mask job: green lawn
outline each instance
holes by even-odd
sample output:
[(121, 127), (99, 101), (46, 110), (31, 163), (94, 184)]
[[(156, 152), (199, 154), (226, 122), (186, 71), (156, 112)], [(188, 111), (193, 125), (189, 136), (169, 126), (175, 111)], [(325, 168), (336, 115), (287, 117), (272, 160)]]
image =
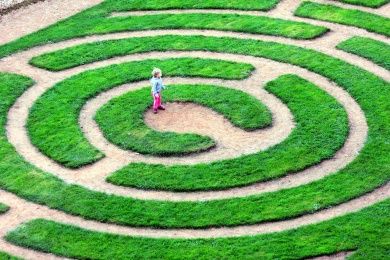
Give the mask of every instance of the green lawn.
[(317, 224), (278, 233), (232, 238), (200, 239), (159, 239), (125, 236), (102, 233), (87, 230), (72, 226), (41, 219), (34, 220), (20, 226), (6, 236), (7, 240), (17, 245), (35, 249), (41, 251), (53, 253), (63, 257), (89, 259), (304, 259), (317, 256), (328, 255), (343, 251), (352, 251), (353, 255), (349, 259), (387, 259), (389, 255), (389, 236), (390, 220), (388, 216), (390, 208), (390, 199), (360, 211)]
[(342, 42), (337, 45), (337, 48), (356, 55), (366, 58), (383, 67), (388, 70), (390, 70), (390, 45), (384, 42), (382, 42), (368, 38), (355, 36)]
[(8, 254), (4, 252), (1, 252), (0, 250), (0, 260), (21, 260), (21, 258), (15, 257)]
[[(151, 105), (151, 97), (150, 86), (136, 91), (132, 91), (112, 100), (99, 109), (96, 114), (95, 119), (107, 139), (117, 145), (124, 149), (132, 150), (144, 154), (150, 154), (163, 156), (178, 155), (194, 152), (198, 152), (206, 150), (215, 146), (215, 142), (208, 137), (191, 134), (179, 134), (172, 132), (158, 132), (148, 127), (144, 122), (144, 113)], [(206, 85), (177, 85), (173, 86), (168, 86), (168, 90), (164, 91), (163, 98), (164, 102), (193, 102), (210, 108), (223, 115), (235, 125), (249, 131), (265, 127), (270, 125), (272, 120), (272, 116), (266, 107), (253, 97), (241, 91), (218, 86)]]
[[(314, 50), (280, 43), (230, 38), (168, 35), (106, 41), (84, 44), (34, 57), (30, 62), (34, 66), (53, 71), (59, 71), (110, 58), (154, 51), (205, 51), (255, 56), (301, 67), (319, 75), (347, 91), (357, 102), (365, 114), (369, 129), (365, 145), (354, 161), (338, 171), (317, 181), (302, 186), (239, 198), (205, 201), (187, 201), (183, 202), (135, 199), (91, 190), (65, 181), (32, 165), (23, 158), (7, 140), (6, 127), (8, 111), (18, 98), (35, 83), (26, 76), (0, 72), (0, 188), (29, 201), (89, 220), (134, 227), (199, 229), (217, 227), (231, 227), (285, 220), (320, 211), (356, 198), (388, 183), (390, 179), (390, 83), (361, 68)], [(30, 220), (8, 234), (5, 239), (16, 245), (69, 258), (98, 259), (301, 259), (347, 251), (354, 252), (350, 259), (386, 259), (390, 256), (389, 217), (390, 203), (388, 199), (363, 210), (316, 224), (278, 233), (230, 238), (200, 239), (158, 239), (101, 233), (43, 219)], [(348, 124), (345, 110), (336, 100), (305, 79), (289, 73), (268, 83), (265, 89), (283, 101), (294, 115), (297, 126), (285, 141), (265, 151), (228, 160), (188, 166), (169, 166), (142, 164), (131, 164), (108, 178), (114, 184), (148, 189), (183, 190), (207, 190), (241, 186), (295, 173), (330, 157), (342, 146), (348, 133)], [(281, 0), (187, 0), (105, 0), (100, 4), (41, 30), (0, 46), (0, 58), (37, 46), (82, 37), (120, 32), (174, 29), (216, 30), (268, 35), (304, 40), (320, 37), (329, 31), (326, 27), (263, 16), (224, 14), (157, 14), (142, 16), (112, 17), (111, 13), (137, 10), (204, 9), (271, 10)], [(162, 67), (165, 76), (246, 79), (254, 69), (251, 65), (217, 60), (187, 58), (160, 60), (156, 59), (119, 64), (80, 73), (57, 84), (40, 98), (30, 112), (27, 126), (33, 143), (45, 154), (73, 169), (96, 161), (105, 156), (89, 144), (78, 125), (79, 112), (86, 101), (103, 92), (121, 84), (149, 79), (152, 67)], [(145, 146), (145, 142), (153, 143), (152, 139), (137, 136), (137, 131), (165, 135), (147, 128), (142, 121), (142, 114), (150, 103), (149, 89), (145, 88), (114, 99), (100, 110), (96, 118), (108, 139), (122, 147), (151, 154), (162, 151), (185, 153), (205, 150), (215, 145), (209, 137), (170, 133), (163, 146)], [(249, 131), (270, 125), (272, 117), (263, 105), (246, 94), (219, 86), (196, 85), (202, 95), (191, 86), (172, 86), (164, 95), (165, 100), (198, 103), (217, 111), (237, 126)], [(299, 16), (357, 27), (390, 37), (390, 19), (372, 13), (305, 1), (294, 13)], [(341, 50), (361, 56), (389, 70), (389, 44), (363, 37), (353, 37), (336, 46)], [(343, 2), (377, 8), (390, 0), (339, 0)], [(136, 127), (128, 124), (127, 111), (131, 111)], [(18, 259), (1, 251), (0, 259)], [(0, 214), (8, 211), (8, 206), (0, 203)], [(125, 134), (129, 132), (133, 134), (130, 139)]]
[(7, 205), (0, 203), (0, 214), (2, 214), (8, 211), (9, 209), (9, 207)]
[(341, 105), (334, 99), (316, 86), (305, 80), (294, 75), (285, 75), (267, 84), (266, 90), (280, 98), (289, 108), (293, 113), (297, 126), (286, 140), (265, 151), (228, 160), (218, 161), (208, 164), (166, 166), (162, 165), (152, 165), (143, 163), (131, 164), (110, 176), (107, 181), (118, 185), (129, 186), (145, 189), (172, 190), (177, 191), (223, 189), (271, 179), (295, 172), (318, 163), (322, 160), (329, 158), (341, 147), (345, 140), (348, 132), (348, 121), (346, 113)]
[(355, 160), (340, 171), (315, 182), (298, 187), (265, 194), (239, 198), (202, 202), (185, 202), (145, 201), (92, 191), (82, 187), (63, 182), (53, 175), (43, 172), (26, 162), (7, 141), (4, 128), (7, 112), (17, 97), (21, 95), (32, 83), (30, 79), (7, 74), (1, 74), (0, 87), (2, 101), (0, 105), (0, 157), (3, 161), (0, 165), (0, 188), (16, 193), (19, 197), (88, 219), (125, 225), (170, 228), (176, 227), (201, 228), (213, 226), (231, 226), (258, 223), (289, 218), (313, 212), (339, 204), (366, 193), (388, 182), (390, 178), (390, 142), (390, 123), (389, 112), (390, 84), (382, 79), (360, 68), (317, 51), (278, 43), (227, 38), (203, 37), (204, 42), (209, 44), (211, 51), (247, 54), (292, 64), (322, 75), (346, 90), (355, 98), (366, 115), (369, 131), (365, 146)]
[(388, 18), (371, 13), (353, 9), (349, 9), (338, 7), (333, 5), (321, 4), (308, 1), (304, 1), (295, 12), (296, 16), (315, 19), (320, 20), (352, 26), (364, 29), (368, 31), (380, 34), (387, 36), (390, 36), (390, 19)]
[[(108, 17), (114, 12), (129, 10), (138, 10), (142, 9), (155, 10), (161, 10), (160, 6), (161, 0), (143, 1), (133, 1), (107, 0), (102, 3), (79, 13), (73, 16), (48, 27), (20, 38), (16, 40), (0, 46), (0, 58), (7, 56), (13, 53), (49, 43), (57, 42), (80, 37), (99, 34), (106, 34), (116, 32), (159, 29), (204, 29), (232, 31), (259, 34), (273, 35), (299, 39), (310, 39), (321, 36), (329, 30), (325, 27), (313, 25), (306, 23), (271, 18), (264, 16), (257, 16), (226, 14), (180, 14), (174, 15), (168, 14), (131, 17)], [(236, 4), (238, 9), (248, 9), (257, 10), (260, 5), (267, 6), (271, 8), (275, 6), (276, 0), (245, 1), (233, 0), (235, 1), (221, 0), (217, 2), (209, 0), (205, 1), (197, 1), (191, 0), (186, 2), (185, 8), (197, 8), (201, 9), (214, 7), (217, 8), (233, 8)], [(172, 0), (170, 1), (165, 1), (164, 9), (173, 9), (178, 8), (179, 1)], [(137, 5), (131, 6), (132, 2)], [(185, 3), (180, 0), (180, 4)]]
[(390, 2), (390, 0), (338, 0), (341, 2), (349, 4), (364, 6), (374, 8), (378, 8)]
[(227, 9), (248, 10), (252, 10), (267, 11), (273, 8), (277, 5), (280, 0), (249, 0), (245, 1), (237, 0), (205, 0), (201, 1), (195, 0), (189, 0), (185, 1), (177, 0), (150, 0), (146, 1), (142, 0), (135, 0), (131, 1), (125, 0), (107, 0), (103, 3), (109, 10), (120, 11), (148, 10), (156, 10), (179, 9)]
[[(123, 84), (149, 79), (153, 67), (160, 67), (166, 76), (199, 77), (230, 79), (242, 79), (248, 77), (254, 68), (250, 65), (224, 61), (207, 59), (181, 58), (177, 59), (136, 61), (83, 72), (56, 84), (39, 98), (31, 109), (27, 124), (27, 128), (32, 142), (40, 151), (52, 159), (69, 168), (77, 168), (101, 159), (104, 155), (88, 142), (79, 126), (78, 119), (81, 108), (91, 98), (102, 92)], [(208, 138), (205, 147), (210, 147), (212, 144)]]
[(103, 34), (111, 32), (131, 31), (163, 29), (190, 29), (230, 31), (257, 34), (261, 34), (278, 36), (296, 39), (312, 39), (321, 36), (329, 30), (321, 26), (317, 26), (306, 23), (280, 19), (263, 16), (258, 16), (231, 14), (195, 13), (191, 14), (161, 14), (140, 16), (108, 17), (100, 20), (89, 29), (95, 34)]

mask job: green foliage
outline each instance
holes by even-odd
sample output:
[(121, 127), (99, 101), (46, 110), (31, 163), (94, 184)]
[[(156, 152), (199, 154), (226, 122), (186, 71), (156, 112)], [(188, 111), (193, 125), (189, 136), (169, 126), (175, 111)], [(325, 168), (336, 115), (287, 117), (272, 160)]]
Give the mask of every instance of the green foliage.
[(347, 9), (339, 7), (333, 5), (321, 4), (308, 1), (304, 1), (295, 12), (295, 15), (301, 17), (309, 18), (337, 23), (361, 28), (371, 32), (381, 34), (386, 36), (390, 36), (390, 19), (388, 18), (371, 13), (353, 9)]
[(389, 237), (390, 221), (388, 215), (390, 208), (390, 199), (360, 211), (317, 224), (277, 233), (234, 238), (192, 239), (158, 239), (117, 235), (86, 230), (76, 227), (42, 219), (37, 219), (22, 225), (7, 235), (6, 239), (14, 244), (56, 254), (63, 257), (89, 259), (305, 259), (317, 256), (328, 255), (343, 251), (355, 251), (350, 259), (387, 259), (389, 255)]
[(349, 4), (364, 6), (374, 8), (378, 8), (390, 2), (390, 0), (338, 0), (340, 1)]
[[(69, 168), (77, 168), (101, 159), (104, 155), (90, 144), (83, 134), (78, 123), (79, 112), (84, 104), (91, 98), (107, 90), (126, 83), (134, 82), (149, 79), (153, 68), (157, 66), (161, 68), (167, 76), (200, 77), (207, 77), (229, 79), (242, 79), (247, 77), (254, 68), (250, 65), (231, 62), (207, 59), (179, 58), (181, 59), (155, 60), (150, 60), (131, 62), (83, 72), (56, 84), (39, 98), (31, 109), (27, 124), (32, 143), (43, 153), (52, 159)], [(209, 139), (205, 146), (210, 146)]]
[(345, 202), (368, 192), (390, 181), (390, 142), (390, 115), (390, 84), (377, 76), (358, 67), (314, 50), (279, 43), (227, 38), (202, 37), (209, 46), (211, 51), (237, 53), (266, 58), (302, 67), (327, 78), (346, 90), (354, 97), (364, 112), (367, 119), (369, 131), (365, 146), (354, 161), (340, 171), (315, 182), (298, 187), (260, 195), (212, 201), (192, 202), (175, 202), (140, 200), (92, 191), (80, 186), (63, 182), (53, 175), (41, 171), (25, 161), (6, 140), (5, 127), (7, 113), (13, 103), (32, 82), (22, 77), (22, 82), (10, 81), (8, 74), (0, 74), (0, 94), (2, 98), (0, 104), (0, 166), (0, 187), (30, 201), (88, 219), (125, 225), (167, 228), (202, 228), (214, 226), (234, 226), (286, 219), (310, 213)]
[(345, 140), (348, 132), (348, 119), (343, 107), (335, 100), (316, 86), (294, 75), (285, 75), (267, 84), (266, 89), (281, 99), (289, 108), (295, 117), (296, 127), (286, 140), (265, 151), (232, 159), (214, 162), (209, 164), (183, 165), (166, 166), (141, 163), (131, 164), (110, 176), (107, 181), (118, 185), (129, 186), (145, 189), (172, 190), (177, 191), (223, 189), (236, 186), (241, 186), (251, 183), (267, 180), (296, 172), (330, 157), (341, 147)]
[[(148, 127), (144, 122), (143, 114), (151, 105), (151, 97), (150, 86), (139, 90), (130, 92), (117, 98), (113, 99), (96, 112), (95, 119), (107, 139), (124, 149), (132, 150), (140, 153), (166, 156), (173, 155), (178, 155), (193, 152), (197, 152), (208, 149), (215, 145), (214, 141), (207, 137), (201, 136), (194, 134), (179, 134), (172, 132), (158, 132)], [(247, 130), (253, 130), (270, 125), (272, 120), (271, 115), (265, 106), (253, 97), (241, 91), (226, 88), (217, 86), (203, 85), (177, 85), (175, 86), (169, 86), (169, 91), (164, 91), (163, 98), (165, 102), (193, 102), (210, 108), (222, 114), (235, 125)]]
[(337, 48), (356, 55), (366, 58), (383, 67), (388, 70), (390, 70), (390, 45), (384, 42), (382, 42), (368, 38), (364, 37), (355, 36), (338, 44)]

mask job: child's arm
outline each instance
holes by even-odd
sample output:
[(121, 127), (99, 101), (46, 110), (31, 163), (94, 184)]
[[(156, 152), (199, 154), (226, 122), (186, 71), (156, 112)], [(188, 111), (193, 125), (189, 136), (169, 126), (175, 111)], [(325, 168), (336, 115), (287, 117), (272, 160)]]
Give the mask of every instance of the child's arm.
[(153, 81), (152, 84), (152, 94), (155, 95), (157, 94), (157, 84), (159, 84), (155, 81)]
[(167, 86), (162, 83), (161, 86), (162, 84), (162, 89), (165, 89), (163, 90), (167, 89)]

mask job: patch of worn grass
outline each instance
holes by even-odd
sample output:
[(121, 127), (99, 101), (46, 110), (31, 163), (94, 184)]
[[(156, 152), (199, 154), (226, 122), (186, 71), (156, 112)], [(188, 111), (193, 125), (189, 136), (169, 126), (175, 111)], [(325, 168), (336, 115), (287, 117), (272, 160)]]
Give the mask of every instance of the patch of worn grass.
[(365, 145), (355, 160), (343, 169), (318, 181), (298, 187), (260, 195), (212, 201), (190, 202), (145, 201), (92, 191), (80, 186), (67, 183), (50, 174), (41, 171), (24, 160), (6, 139), (5, 128), (7, 112), (18, 97), (32, 84), (31, 80), (18, 77), (19, 83), (8, 74), (0, 74), (0, 94), (2, 98), (0, 104), (0, 187), (25, 199), (71, 214), (98, 221), (124, 225), (166, 228), (202, 228), (214, 226), (234, 226), (286, 219), (310, 213), (345, 202), (373, 190), (390, 181), (390, 142), (390, 123), (389, 112), (390, 84), (377, 76), (349, 63), (313, 50), (278, 43), (227, 38), (206, 37), (205, 42), (210, 45), (210, 50), (233, 53), (238, 53), (271, 59), (277, 61), (292, 64), (322, 75), (347, 91), (354, 97), (364, 112), (367, 119), (369, 130)]
[(390, 19), (388, 18), (371, 13), (353, 9), (349, 9), (338, 7), (333, 5), (321, 4), (308, 1), (304, 1), (298, 8), (294, 13), (296, 16), (315, 19), (320, 20), (352, 26), (364, 29), (368, 31), (380, 34), (387, 36), (390, 36)]
[[(208, 137), (201, 136), (194, 134), (179, 134), (172, 132), (158, 132), (148, 127), (144, 122), (143, 114), (151, 105), (151, 101), (150, 86), (136, 91), (132, 91), (112, 100), (99, 109), (96, 114), (95, 119), (107, 139), (124, 149), (132, 150), (144, 154), (148, 154), (164, 156), (178, 155), (206, 150), (215, 145), (214, 141)], [(165, 102), (193, 102), (208, 107), (225, 116), (231, 123), (248, 131), (265, 127), (270, 125), (272, 121), (272, 116), (266, 107), (253, 97), (241, 91), (218, 86), (206, 85), (175, 85), (169, 87), (168, 91), (164, 91), (163, 98)]]
[(347, 137), (348, 129), (348, 121), (346, 112), (338, 102), (316, 86), (305, 80), (294, 75), (285, 75), (267, 84), (266, 90), (280, 98), (289, 108), (295, 117), (296, 127), (286, 140), (265, 151), (232, 159), (193, 165), (177, 165), (169, 166), (140, 163), (133, 163), (116, 172), (107, 179), (110, 182), (118, 185), (135, 187), (145, 189), (170, 190), (176, 191), (213, 190), (223, 189), (271, 179), (293, 173), (332, 157), (335, 152), (341, 147)]
[(355, 36), (342, 42), (337, 45), (337, 48), (356, 55), (366, 58), (383, 67), (388, 70), (390, 70), (390, 45), (384, 42), (382, 42), (368, 38), (364, 37)]
[[(104, 155), (90, 144), (83, 134), (78, 123), (78, 116), (83, 105), (91, 98), (107, 90), (126, 83), (134, 82), (149, 79), (153, 67), (160, 67), (164, 72), (166, 76), (199, 77), (204, 77), (228, 79), (244, 79), (253, 71), (253, 66), (246, 64), (207, 59), (183, 58), (163, 60), (150, 60), (131, 62), (88, 71), (76, 75), (57, 84), (42, 95), (36, 102), (31, 109), (27, 124), (27, 128), (33, 144), (43, 153), (60, 164), (70, 168), (77, 168), (101, 159)], [(204, 142), (204, 137), (196, 142)]]
[(389, 255), (389, 237), (390, 221), (388, 215), (390, 208), (390, 199), (363, 210), (320, 223), (278, 233), (232, 238), (192, 239), (174, 239), (134, 237), (97, 232), (42, 219), (36, 219), (20, 226), (6, 236), (7, 240), (17, 245), (55, 254), (63, 257), (89, 259), (305, 259), (317, 256), (328, 255), (343, 251), (353, 251), (353, 255), (347, 259), (387, 259)]

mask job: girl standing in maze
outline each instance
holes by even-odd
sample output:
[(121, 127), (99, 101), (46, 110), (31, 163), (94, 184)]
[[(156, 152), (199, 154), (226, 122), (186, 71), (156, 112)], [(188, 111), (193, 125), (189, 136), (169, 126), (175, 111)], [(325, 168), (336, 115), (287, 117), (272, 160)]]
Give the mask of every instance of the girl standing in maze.
[(160, 69), (158, 68), (154, 68), (152, 72), (152, 76), (153, 76), (150, 81), (151, 83), (152, 88), (153, 104), (153, 112), (156, 114), (158, 111), (158, 109), (163, 110), (165, 110), (165, 108), (162, 104), (162, 98), (161, 94), (162, 90), (166, 88), (167, 87), (163, 85), (161, 77), (162, 77), (162, 73)]

